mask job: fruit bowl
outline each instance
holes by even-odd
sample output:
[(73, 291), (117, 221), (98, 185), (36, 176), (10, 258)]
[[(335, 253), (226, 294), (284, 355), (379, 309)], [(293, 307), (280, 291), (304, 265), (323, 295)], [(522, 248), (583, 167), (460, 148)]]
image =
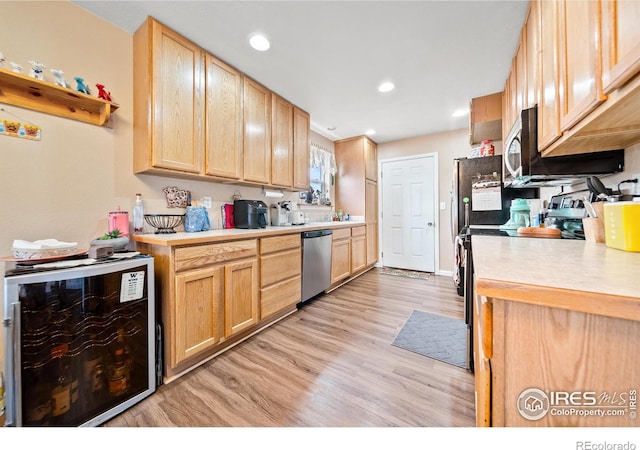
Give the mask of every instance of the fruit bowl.
[(183, 224), (184, 222), (185, 214), (145, 214), (144, 217), (146, 222), (151, 226), (156, 228), (155, 234), (167, 234), (176, 233), (174, 228)]

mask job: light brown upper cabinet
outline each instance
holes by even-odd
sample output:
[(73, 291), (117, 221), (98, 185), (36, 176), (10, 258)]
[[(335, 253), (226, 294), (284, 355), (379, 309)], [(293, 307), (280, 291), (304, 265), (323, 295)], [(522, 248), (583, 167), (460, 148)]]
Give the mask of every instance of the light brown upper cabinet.
[(293, 115), (293, 127), (294, 125), (293, 142), (294, 147), (293, 156), (293, 188), (305, 190), (309, 189), (310, 181), (309, 177), (310, 157), (310, 114), (294, 106)]
[(361, 216), (367, 226), (366, 233), (367, 264), (373, 264), (377, 259), (377, 181), (373, 177), (372, 172), (377, 174), (377, 144), (365, 136), (359, 136), (334, 142), (337, 168), (338, 172), (336, 178), (336, 208), (341, 209), (352, 216)]
[(525, 53), (525, 71), (523, 108), (530, 108), (535, 106), (538, 102), (540, 55), (540, 49), (539, 38), (540, 30), (539, 7), (538, 2), (532, 2), (529, 9), (523, 34)]
[(151, 18), (148, 18), (134, 34), (134, 172), (139, 173), (145, 172), (162, 173), (177, 173), (197, 175), (202, 173), (204, 106), (203, 100), (204, 78), (203, 74), (204, 54), (199, 47)]
[(540, 53), (538, 121), (538, 149), (541, 151), (560, 137), (560, 114), (558, 64), (559, 33), (558, 28), (558, 3), (554, 1), (535, 1), (530, 6), (539, 8), (540, 26)]
[(293, 105), (278, 95), (272, 93), (272, 120), (271, 137), (272, 141), (271, 156), (271, 184), (275, 186), (290, 187), (293, 185), (293, 133), (294, 128), (293, 121)]
[(509, 97), (507, 99), (507, 105), (506, 114), (504, 118), (507, 124), (507, 130), (510, 130), (516, 120), (518, 113), (517, 107), (518, 103), (517, 99), (518, 95), (517, 84), (517, 68), (516, 59), (514, 56), (511, 70), (508, 77), (507, 81), (509, 93)]
[(520, 112), (525, 107), (526, 97), (526, 35), (523, 28), (519, 45), (514, 58), (515, 76), (515, 88), (516, 92), (515, 99), (515, 114), (512, 114), (512, 123), (515, 123)]
[(205, 58), (206, 66), (206, 102), (205, 143), (206, 151), (205, 174), (213, 176), (231, 179), (240, 179), (242, 175), (243, 148), (242, 123), (243, 110), (242, 103), (242, 74), (235, 69), (208, 53)]
[(377, 166), (377, 160), (372, 163), (371, 158), (376, 157), (377, 145), (366, 136), (355, 137), (339, 140), (334, 143), (337, 168), (336, 185), (336, 207), (353, 216), (366, 216), (365, 201), (366, 180), (373, 181), (371, 177), (372, 166)]
[[(591, 1), (551, 0), (540, 1), (532, 0), (517, 49), (525, 48), (525, 90), (524, 107), (538, 106), (538, 148), (543, 157), (575, 154), (625, 148), (640, 142), (640, 116), (634, 113), (640, 108), (640, 26), (640, 1), (595, 0)], [(508, 114), (515, 98), (513, 76), (519, 66), (516, 53), (512, 65), (511, 74), (505, 82), (504, 115)], [(508, 127), (503, 125), (503, 136), (507, 131)]]
[(636, 0), (626, 0), (622, 1), (603, 1), (601, 6), (603, 28), (602, 33), (602, 69), (603, 91), (607, 94), (631, 79), (636, 74), (640, 71), (640, 21), (640, 3)]
[[(282, 187), (289, 189), (309, 189), (310, 115), (274, 94), (268, 89), (149, 16), (134, 35), (134, 172), (211, 181), (221, 181)], [(272, 114), (274, 123), (272, 156)]]
[(364, 151), (365, 171), (365, 178), (373, 181), (377, 181), (377, 144), (369, 139), (365, 138), (363, 140)]
[(243, 75), (244, 129), (244, 180), (269, 185), (271, 181), (271, 93), (266, 87)]
[(501, 140), (501, 129), (503, 122), (503, 112), (502, 108), (503, 92), (496, 93), (480, 97), (473, 98), (470, 103), (470, 144), (474, 145), (488, 139), (495, 140)]
[(602, 93), (601, 69), (600, 14), (599, 2), (594, 1), (576, 1), (566, 0), (559, 3), (560, 55), (560, 118), (561, 130), (565, 131), (573, 126), (607, 98)]

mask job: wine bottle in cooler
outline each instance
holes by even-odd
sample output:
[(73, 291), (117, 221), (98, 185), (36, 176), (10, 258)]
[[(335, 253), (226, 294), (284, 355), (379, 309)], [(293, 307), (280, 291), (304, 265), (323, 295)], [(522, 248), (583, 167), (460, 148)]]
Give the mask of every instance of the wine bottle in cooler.
[(52, 352), (52, 356), (57, 362), (57, 371), (51, 391), (51, 415), (54, 424), (60, 425), (67, 424), (69, 420), (68, 414), (71, 409), (71, 374), (69, 362), (65, 356), (67, 352), (66, 344), (55, 347)]
[(109, 394), (113, 397), (118, 397), (124, 394), (128, 391), (130, 383), (130, 376), (132, 360), (128, 345), (124, 333), (124, 328), (118, 329), (118, 337), (112, 350), (112, 362), (109, 368), (109, 376), (108, 380)]

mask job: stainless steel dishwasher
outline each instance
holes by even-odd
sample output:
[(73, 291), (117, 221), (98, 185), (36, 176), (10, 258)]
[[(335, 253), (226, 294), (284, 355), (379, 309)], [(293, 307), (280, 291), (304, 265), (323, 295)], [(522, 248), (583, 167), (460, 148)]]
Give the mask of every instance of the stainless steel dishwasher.
[(304, 302), (324, 292), (331, 285), (331, 260), (332, 238), (332, 230), (317, 230), (302, 233), (302, 295), (301, 302)]

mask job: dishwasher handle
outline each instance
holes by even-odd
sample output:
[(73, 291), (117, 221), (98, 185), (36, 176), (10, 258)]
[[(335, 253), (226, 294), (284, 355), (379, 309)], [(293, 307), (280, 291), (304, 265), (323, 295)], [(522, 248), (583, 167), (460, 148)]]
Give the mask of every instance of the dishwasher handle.
[(307, 231), (302, 233), (302, 238), (304, 239), (321, 237), (323, 236), (332, 235), (332, 230), (316, 230), (314, 231)]

